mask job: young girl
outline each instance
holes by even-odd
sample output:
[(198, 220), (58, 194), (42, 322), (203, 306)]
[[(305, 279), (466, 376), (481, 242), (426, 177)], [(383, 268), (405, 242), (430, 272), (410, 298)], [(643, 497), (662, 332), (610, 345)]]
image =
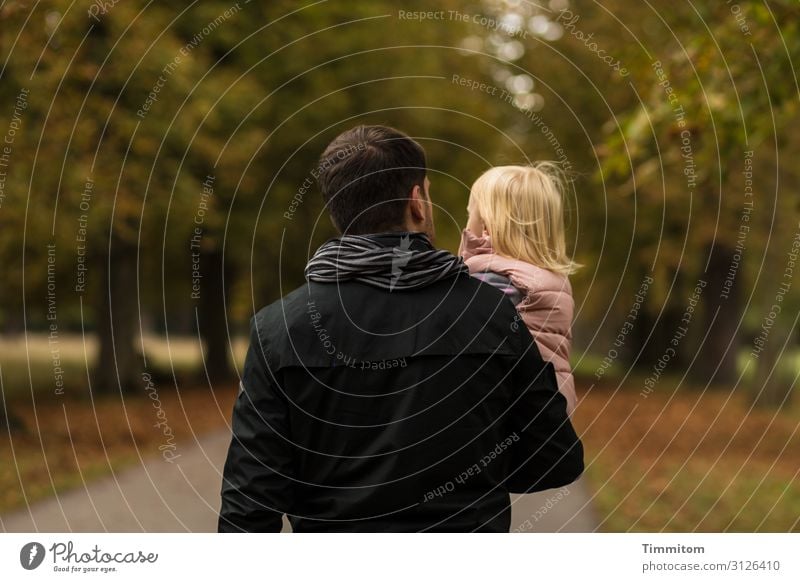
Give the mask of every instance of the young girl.
[(468, 207), (469, 221), (463, 233), (459, 253), (463, 256), (471, 274), (502, 289), (515, 304), (519, 314), (534, 338), (544, 360), (552, 362), (555, 368), (560, 391), (566, 397), (568, 414), (574, 410), (577, 400), (569, 359), (574, 302), (568, 277), (579, 266), (567, 256), (564, 230), (562, 181), (555, 165), (542, 161), (532, 166), (504, 166), (492, 168), (479, 177), (472, 187)]

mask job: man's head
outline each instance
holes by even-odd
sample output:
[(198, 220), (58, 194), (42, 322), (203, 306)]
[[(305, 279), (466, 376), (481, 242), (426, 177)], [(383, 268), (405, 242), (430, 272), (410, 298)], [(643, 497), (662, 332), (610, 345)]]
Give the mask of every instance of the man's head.
[(331, 142), (320, 158), (317, 179), (325, 202), (335, 226), (344, 234), (368, 234), (390, 231), (412, 231), (423, 232), (434, 238), (434, 228), (426, 174), (425, 152), (419, 144), (405, 134), (393, 128), (384, 126), (358, 126), (341, 134)]

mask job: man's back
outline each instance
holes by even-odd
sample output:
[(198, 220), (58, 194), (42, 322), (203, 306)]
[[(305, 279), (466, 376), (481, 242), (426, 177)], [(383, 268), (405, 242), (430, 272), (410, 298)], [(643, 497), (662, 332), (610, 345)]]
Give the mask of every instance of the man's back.
[(220, 531), (274, 531), (280, 528), (280, 514), (287, 513), (295, 531), (509, 531), (508, 493), (545, 489), (571, 483), (583, 470), (581, 445), (566, 417), (565, 401), (558, 392), (552, 366), (543, 362), (525, 327), (517, 324), (514, 306), (496, 289), (463, 275), (409, 290), (384, 290), (354, 280), (337, 283), (309, 283), (258, 313), (254, 320), (251, 346), (234, 415), (234, 437), (225, 470)]

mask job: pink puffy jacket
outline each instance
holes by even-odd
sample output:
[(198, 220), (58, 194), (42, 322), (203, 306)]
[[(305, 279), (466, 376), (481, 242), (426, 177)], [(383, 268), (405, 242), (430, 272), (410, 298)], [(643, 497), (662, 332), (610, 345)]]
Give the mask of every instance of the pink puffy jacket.
[(534, 338), (544, 360), (552, 362), (555, 368), (560, 390), (567, 400), (567, 411), (571, 415), (577, 403), (577, 398), (569, 360), (572, 336), (571, 332), (574, 304), (570, 282), (567, 277), (522, 261), (503, 257), (494, 253), (489, 236), (476, 236), (467, 230), (463, 230), (459, 252), (472, 274), (492, 272), (505, 276), (522, 295), (522, 299), (515, 307)]

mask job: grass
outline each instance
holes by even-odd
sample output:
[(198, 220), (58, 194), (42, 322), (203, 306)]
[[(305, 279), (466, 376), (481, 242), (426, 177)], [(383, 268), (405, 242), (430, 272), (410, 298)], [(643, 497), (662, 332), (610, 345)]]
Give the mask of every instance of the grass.
[(693, 532), (775, 532), (800, 531), (800, 464), (796, 453), (800, 448), (800, 411), (797, 405), (785, 411), (751, 410), (747, 399), (735, 393), (694, 391), (684, 386), (676, 388), (663, 379), (655, 392), (644, 398), (635, 390), (616, 390), (596, 386), (586, 393), (575, 415), (575, 423), (586, 448), (587, 478), (594, 491), (594, 502), (601, 519), (600, 530), (615, 532)]

